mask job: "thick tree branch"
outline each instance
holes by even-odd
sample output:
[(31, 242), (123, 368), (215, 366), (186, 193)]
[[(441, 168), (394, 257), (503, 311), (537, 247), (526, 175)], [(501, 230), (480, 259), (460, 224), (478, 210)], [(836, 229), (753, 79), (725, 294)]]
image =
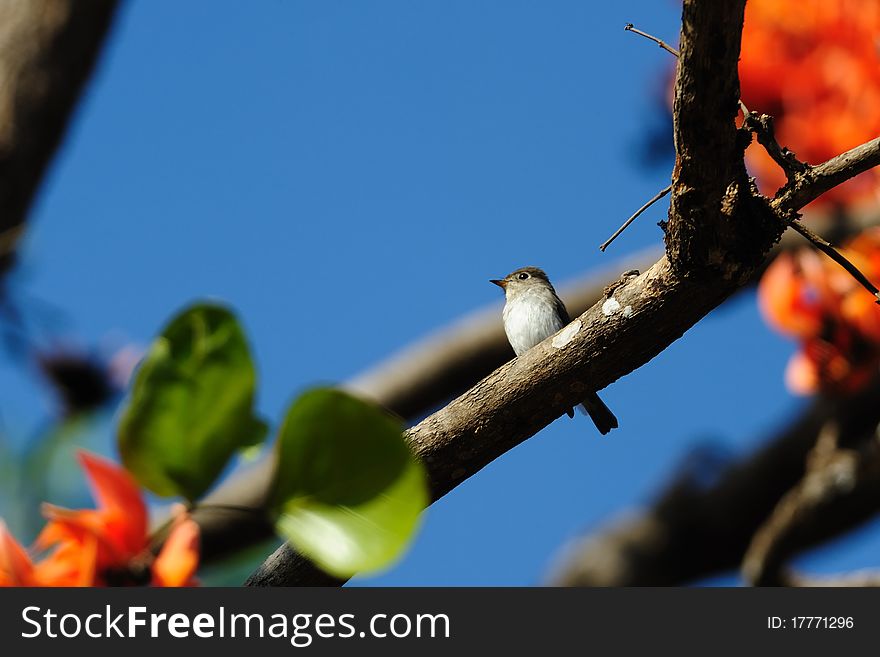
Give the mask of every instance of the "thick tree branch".
[[(493, 370), (513, 357), (500, 320), (500, 303), (493, 304), (464, 317), (396, 354), (377, 366), (344, 383), (345, 389), (376, 402), (401, 416), (409, 423), (417, 422), (434, 409), (470, 387)], [(230, 505), (259, 508), (271, 477), (273, 462), (266, 460), (233, 475), (204, 500), (207, 507), (194, 512), (202, 530), (203, 558), (209, 560), (271, 536), (273, 530), (261, 514), (231, 511), (223, 507)], [(601, 299), (606, 285), (616, 279), (626, 269), (647, 269), (659, 256), (658, 250), (651, 250), (620, 260), (608, 270), (591, 273), (561, 288), (560, 293), (572, 315), (578, 315)]]
[(691, 0), (683, 3), (682, 25), (673, 110), (676, 160), (672, 176), (673, 187), (666, 238), (667, 253), (675, 270), (697, 272), (708, 265), (717, 268), (727, 261), (734, 271), (742, 264), (742, 249), (735, 248), (745, 232), (752, 232), (752, 227), (730, 221), (736, 198), (749, 190), (735, 124), (740, 93), (737, 69), (745, 0), (714, 2)]
[(0, 115), (0, 277), (13, 265), (15, 248), (23, 228), (27, 212), (47, 166), (61, 140), (75, 104), (91, 72), (117, 7), (115, 0), (1, 0), (0, 5)]
[[(420, 420), (425, 414), (468, 388), (512, 356), (500, 319), (498, 303), (475, 312), (392, 356), (387, 360), (344, 384), (344, 388), (371, 399), (394, 411), (411, 423)], [(202, 528), (203, 560), (210, 560), (269, 537), (273, 529), (258, 511), (247, 512), (232, 510), (228, 505), (258, 509), (271, 474), (272, 464), (267, 461), (249, 467), (230, 476), (205, 502), (213, 507), (197, 509), (195, 516)], [(599, 300), (606, 285), (616, 280), (620, 272), (630, 269), (647, 269), (658, 257), (654, 250), (622, 260), (606, 272), (592, 273), (561, 288), (561, 295), (573, 315), (580, 314)], [(812, 213), (807, 223), (814, 229), (839, 241), (880, 223), (880, 214), (874, 212), (842, 217)], [(803, 248), (803, 240), (797, 235), (787, 231), (777, 248), (785, 249)], [(757, 281), (760, 268), (751, 282)]]
[[(700, 524), (708, 518), (706, 504), (697, 498), (695, 507), (670, 503), (673, 517), (686, 526), (671, 556), (661, 550), (658, 558), (664, 565), (648, 576), (646, 583), (660, 583), (649, 577), (680, 577), (684, 581), (738, 564), (756, 525), (769, 509), (803, 472), (803, 456), (815, 440), (816, 431), (828, 415), (827, 402), (821, 402), (801, 421), (757, 459), (757, 471), (750, 465), (735, 473), (718, 494), (727, 505), (716, 515), (719, 522), (732, 516), (735, 508), (755, 509), (756, 517), (746, 517), (742, 523), (719, 527), (717, 523)], [(539, 417), (546, 395), (559, 397), (557, 391), (543, 387), (556, 376), (557, 364), (548, 360), (535, 380), (532, 366), (522, 363), (525, 374), (511, 375), (539, 385), (545, 392), (536, 392), (533, 403), (540, 407), (533, 411), (530, 405), (520, 406), (518, 402), (503, 406), (495, 395), (485, 396), (490, 391), (504, 392), (497, 378), (501, 372), (527, 357), (534, 358), (545, 342), (527, 354), (503, 367), (466, 394), (409, 432), (410, 439), (428, 466), (436, 499), (502, 453), (534, 433), (527, 423)], [(283, 544), (247, 582), (254, 586), (335, 585), (341, 582), (327, 576), (287, 546)], [(864, 418), (864, 413), (855, 411), (865, 405), (876, 409), (876, 390), (873, 397), (860, 396), (852, 400), (845, 400), (844, 413)], [(485, 408), (497, 405), (497, 412), (510, 415), (508, 424), (498, 426), (484, 414)], [(697, 549), (713, 544), (714, 548), (693, 555), (684, 545), (693, 537), (693, 531), (703, 532), (706, 541), (694, 540)], [(670, 305), (671, 314), (685, 317), (693, 299), (682, 289), (675, 297), (688, 308), (679, 313)], [(641, 292), (650, 296), (656, 282), (649, 272), (639, 279)], [(632, 348), (639, 352), (642, 342), (653, 340), (644, 334), (630, 345), (625, 337), (620, 338), (622, 352)], [(857, 231), (876, 222), (876, 217), (866, 216), (853, 222), (851, 228)], [(623, 314), (631, 298), (615, 292), (615, 301), (620, 307), (616, 314)], [(764, 502), (741, 501), (742, 496), (757, 495)], [(679, 559), (680, 572), (663, 559)], [(645, 525), (645, 531), (652, 531), (657, 522), (650, 518)], [(587, 311), (598, 317), (603, 303)], [(755, 481), (768, 482), (768, 487), (755, 486)], [(627, 285), (621, 292), (636, 292)], [(651, 320), (643, 331), (652, 330)], [(607, 346), (609, 353), (616, 353), (614, 347)], [(662, 266), (665, 258), (653, 266)]]
[[(675, 274), (664, 256), (641, 276), (614, 290), (614, 304), (598, 303), (554, 336), (497, 369), (461, 396), (405, 433), (408, 441), (427, 468), (434, 501), (501, 455), (543, 428), (578, 403), (588, 389), (600, 389), (651, 359), (733, 291), (734, 286), (709, 277), (683, 278)], [(251, 585), (296, 584), (277, 571), (302, 571), (299, 560), (285, 560), (278, 551), (247, 583)]]

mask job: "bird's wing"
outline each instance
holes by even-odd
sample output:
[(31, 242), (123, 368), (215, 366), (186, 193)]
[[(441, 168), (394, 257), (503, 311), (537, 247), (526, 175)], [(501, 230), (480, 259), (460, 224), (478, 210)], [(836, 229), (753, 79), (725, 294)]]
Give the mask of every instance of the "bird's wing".
[(570, 323), (570, 317), (564, 304), (558, 296), (554, 294), (553, 296), (555, 309), (558, 315), (562, 320), (562, 325), (564, 326)]

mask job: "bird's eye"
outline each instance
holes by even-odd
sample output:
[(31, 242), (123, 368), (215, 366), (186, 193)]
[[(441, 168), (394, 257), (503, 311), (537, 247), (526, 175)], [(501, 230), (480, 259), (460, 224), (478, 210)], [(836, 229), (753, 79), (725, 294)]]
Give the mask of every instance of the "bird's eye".
[(525, 272), (523, 272), (519, 274), (518, 277), (520, 280), (525, 280), (529, 278), (529, 274)]

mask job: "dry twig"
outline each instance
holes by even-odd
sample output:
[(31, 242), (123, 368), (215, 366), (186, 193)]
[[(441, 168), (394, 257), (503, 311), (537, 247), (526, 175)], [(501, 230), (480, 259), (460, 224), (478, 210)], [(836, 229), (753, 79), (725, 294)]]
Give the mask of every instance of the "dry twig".
[(645, 211), (668, 194), (672, 189), (671, 184), (659, 192), (651, 199), (647, 202), (625, 221), (604, 243), (599, 246), (600, 251), (604, 252), (609, 245), (637, 218)]

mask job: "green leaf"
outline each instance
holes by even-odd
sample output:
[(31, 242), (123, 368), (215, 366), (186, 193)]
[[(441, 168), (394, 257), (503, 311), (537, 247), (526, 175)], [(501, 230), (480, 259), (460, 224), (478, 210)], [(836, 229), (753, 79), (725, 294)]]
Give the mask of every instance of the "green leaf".
[(335, 389), (316, 389), (305, 393), (290, 407), (280, 432), (277, 447), (277, 470), (271, 498), (271, 507), (278, 516), (276, 529), (300, 551), (328, 572), (340, 578), (385, 568), (403, 552), (418, 524), (419, 515), (429, 501), (424, 469), (403, 440), (401, 423), (380, 408)]
[(267, 427), (253, 412), (256, 373), (242, 328), (230, 310), (217, 305), (199, 304), (188, 308), (171, 321), (151, 346), (138, 371), (118, 428), (118, 440), (123, 463), (142, 485), (161, 496), (180, 495), (192, 502), (212, 485), (235, 451), (260, 443), (265, 438)]

